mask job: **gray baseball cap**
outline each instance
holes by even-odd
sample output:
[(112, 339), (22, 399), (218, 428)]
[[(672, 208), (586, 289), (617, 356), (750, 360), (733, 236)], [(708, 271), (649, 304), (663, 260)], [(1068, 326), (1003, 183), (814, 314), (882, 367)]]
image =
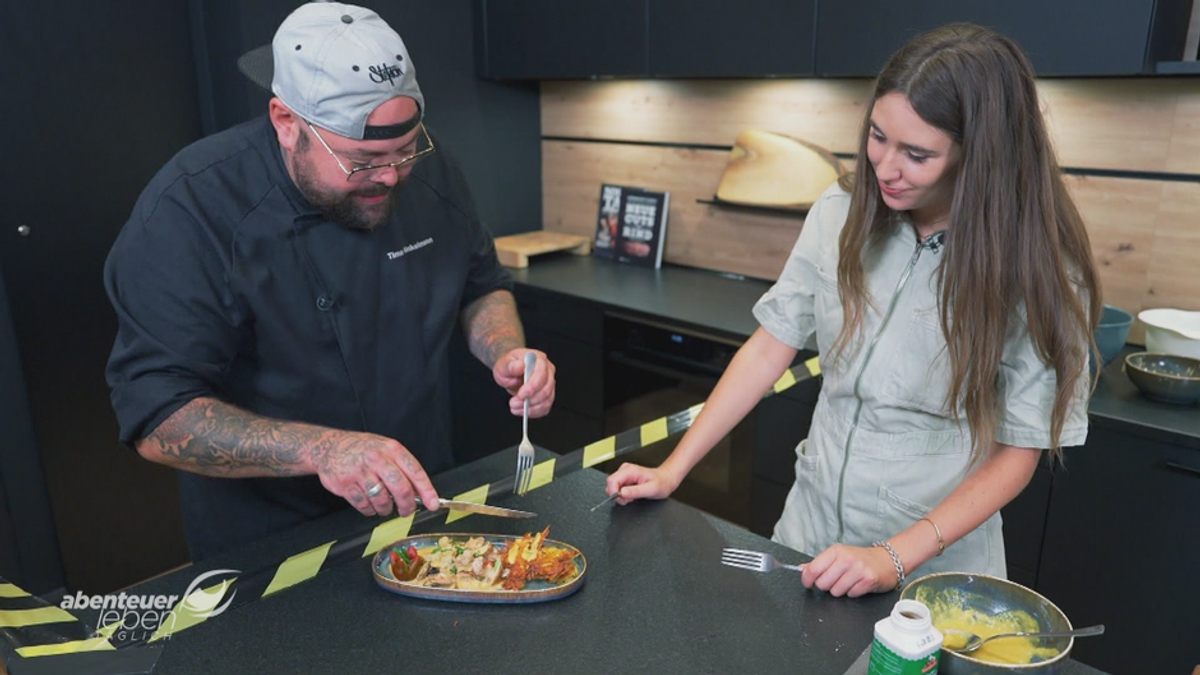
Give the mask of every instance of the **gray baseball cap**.
[[(369, 140), (397, 138), (411, 131), (425, 114), (425, 103), (416, 80), (415, 69), (401, 37), (373, 11), (359, 6), (329, 2), (311, 2), (300, 6), (285, 19), (277, 30), (272, 43), (246, 53), (238, 61), (238, 68), (253, 82), (272, 92), (300, 117), (315, 125), (352, 139)], [(387, 126), (369, 126), (366, 119), (379, 105), (397, 96), (408, 96), (416, 101), (420, 112), (413, 122)]]

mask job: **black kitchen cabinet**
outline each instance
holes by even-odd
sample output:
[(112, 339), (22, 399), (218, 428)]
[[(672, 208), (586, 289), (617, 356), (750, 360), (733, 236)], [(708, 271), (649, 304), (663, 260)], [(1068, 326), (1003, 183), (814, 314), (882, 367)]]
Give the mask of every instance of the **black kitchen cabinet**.
[(494, 382), (491, 371), (469, 353), (463, 337), (456, 335), (451, 344), (450, 354), (451, 370), (451, 439), (453, 456), (456, 464), (465, 464), (519, 443), (521, 438), (521, 419), (510, 414), (508, 403), (510, 396)]
[[(115, 590), (188, 561), (173, 471), (147, 462), (120, 445), (104, 372), (117, 324), (102, 285), (102, 268), (107, 252), (145, 184), (169, 157), (200, 135), (199, 110), (188, 1), (134, 0), (118, 3), (87, 3), (47, 0), (34, 7), (7, 2), (0, 26), (0, 75), (7, 101), (0, 118), (7, 133), (0, 252), (12, 322), (34, 441), (5, 447), (0, 453), (38, 451), (45, 486), (23, 485), (24, 490), (43, 489), (46, 497), (9, 502), (15, 520), (27, 523), (25, 510), (49, 502), (67, 589), (97, 594)], [(45, 558), (22, 561), (28, 566), (57, 570), (59, 561)]]
[[(751, 505), (751, 530), (762, 536), (770, 537), (783, 509), (786, 497), (795, 480), (796, 447), (809, 433), (822, 380), (818, 377), (798, 383), (789, 389), (760, 401), (753, 410), (755, 435)], [(801, 355), (801, 360), (811, 357), (813, 354)]]
[(1153, 72), (1157, 61), (1180, 61), (1192, 0), (1127, 0), (1097, 3), (1092, 0), (1014, 0), (1003, 3), (921, 0), (899, 3), (888, 0), (845, 0), (820, 5), (817, 20), (816, 74), (824, 76), (873, 77), (881, 70), (887, 58), (910, 38), (929, 29), (951, 22), (968, 21), (987, 26), (1011, 37), (1024, 48), (1039, 76), (1081, 76), (1126, 75)]
[(789, 76), (874, 77), (891, 54), (914, 35), (949, 22), (968, 21), (991, 27), (1015, 39), (1026, 50), (1039, 76), (1113, 76), (1156, 73), (1158, 63), (1181, 61), (1192, 0), (1131, 0), (1097, 3), (1087, 0), (1014, 0), (1008, 3), (958, 2), (951, 0), (915, 0), (903, 4), (885, 0), (853, 0), (819, 3), (814, 0), (584, 0), (568, 3), (545, 0), (475, 0), (477, 74), (499, 80), (582, 79), (604, 77), (692, 77), (701, 78)]
[(1198, 664), (1194, 636), (1200, 635), (1200, 619), (1194, 575), (1200, 564), (1200, 451), (1146, 438), (1114, 429), (1095, 427), (1083, 449), (1068, 455), (1066, 466), (1055, 473), (1036, 588), (1058, 605), (1076, 626), (1104, 623), (1107, 629), (1103, 638), (1077, 640), (1071, 657), (1111, 673), (1186, 673)]
[(603, 417), (601, 396), (603, 375), (602, 355), (598, 346), (577, 341), (535, 328), (526, 336), (530, 347), (543, 351), (555, 365), (557, 382), (561, 384), (556, 388), (555, 411), (564, 410), (598, 421)]
[(4, 429), (4, 448), (0, 455), (0, 576), (36, 596), (64, 587), (63, 569), (41, 459), (38, 453), (15, 333), (13, 329), (3, 270), (0, 264), (0, 383), (0, 428)]
[[(1008, 579), (1034, 589), (1037, 585), (1037, 572), (1042, 550), (1045, 521), (1053, 479), (1053, 470), (1044, 463), (1039, 465), (1030, 482), (1019, 495), (1001, 510)], [(1073, 457), (1074, 453), (1083, 449), (1067, 449), (1067, 457)]]
[(526, 287), (518, 287), (516, 295), (529, 346), (544, 351), (556, 367), (556, 401), (549, 415), (530, 423), (531, 439), (538, 445), (560, 453), (568, 452), (582, 447), (603, 437), (604, 402), (603, 397), (603, 310), (588, 303)]
[(812, 75), (815, 0), (788, 2), (781, 0), (583, 0), (568, 3), (539, 0), (478, 0), (476, 4), (477, 70), (481, 77), (496, 79), (582, 79), (598, 77), (748, 77)]
[[(514, 293), (519, 313), (527, 334), (531, 331), (536, 334), (551, 333), (580, 343), (603, 347), (604, 318), (602, 309), (581, 300), (526, 286), (518, 286)], [(598, 408), (589, 412), (598, 414)]]
[(648, 26), (649, 71), (656, 77), (735, 77), (802, 76), (813, 74), (815, 0), (649, 0)]
[(791, 488), (791, 484), (785, 485), (770, 479), (754, 474), (752, 481), (751, 513), (750, 530), (756, 534), (769, 538), (773, 536), (775, 526), (781, 515), (786, 502), (786, 498)]
[(647, 76), (647, 0), (573, 0), (569, 2), (538, 0), (476, 0), (476, 30), (477, 72), (482, 77), (500, 80), (585, 78), (605, 76)]
[[(528, 346), (544, 351), (556, 367), (556, 399), (550, 414), (529, 422), (530, 440), (539, 446), (563, 454), (603, 437), (603, 368), (602, 337), (603, 315), (599, 308), (527, 287), (518, 287), (515, 292)], [(456, 339), (451, 352), (452, 372), (453, 440), (456, 463), (470, 461), (514, 445), (521, 440), (521, 418), (511, 415), (508, 408), (509, 395), (495, 384), (490, 371), (470, 355), (462, 339)]]

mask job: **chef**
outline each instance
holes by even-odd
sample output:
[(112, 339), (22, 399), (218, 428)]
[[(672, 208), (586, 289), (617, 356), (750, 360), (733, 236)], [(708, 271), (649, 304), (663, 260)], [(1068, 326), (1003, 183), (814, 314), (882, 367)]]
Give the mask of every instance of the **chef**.
[(168, 162), (146, 187), (108, 256), (103, 279), (118, 319), (118, 331), (106, 373), (122, 439), (148, 460), (179, 468), (183, 518), (194, 561), (349, 505), (366, 515), (413, 512), (417, 494), (428, 508), (437, 508), (439, 498), (428, 476), (452, 466), (448, 349), (454, 331), (461, 328), (473, 355), (490, 368), (496, 384), (510, 392), (510, 411), (519, 415), (527, 398), (532, 418), (547, 415), (555, 397), (554, 365), (539, 351), (531, 378), (523, 383), (524, 336), (511, 292), (512, 278), (498, 263), (492, 237), (479, 220), (460, 169), (426, 126), (426, 105), (403, 39), (373, 11), (350, 5), (311, 2), (296, 9), (280, 26), (271, 45), (249, 53), (238, 64), (250, 78), (273, 92), (266, 115), (196, 142)]

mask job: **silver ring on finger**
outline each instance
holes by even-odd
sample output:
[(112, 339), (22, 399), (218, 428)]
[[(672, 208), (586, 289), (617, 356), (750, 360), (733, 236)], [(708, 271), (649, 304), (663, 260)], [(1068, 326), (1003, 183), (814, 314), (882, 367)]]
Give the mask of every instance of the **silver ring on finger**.
[(365, 493), (369, 498), (373, 498), (377, 496), (383, 491), (383, 487), (380, 483), (374, 483), (369, 486), (365, 488)]

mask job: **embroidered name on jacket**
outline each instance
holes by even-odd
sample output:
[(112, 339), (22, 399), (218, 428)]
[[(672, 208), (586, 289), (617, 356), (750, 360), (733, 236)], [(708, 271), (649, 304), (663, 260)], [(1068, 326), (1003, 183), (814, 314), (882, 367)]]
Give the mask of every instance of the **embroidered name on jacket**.
[(406, 245), (402, 249), (389, 252), (386, 254), (389, 260), (395, 260), (407, 254), (425, 247), (433, 243), (433, 238), (429, 237), (421, 241)]

